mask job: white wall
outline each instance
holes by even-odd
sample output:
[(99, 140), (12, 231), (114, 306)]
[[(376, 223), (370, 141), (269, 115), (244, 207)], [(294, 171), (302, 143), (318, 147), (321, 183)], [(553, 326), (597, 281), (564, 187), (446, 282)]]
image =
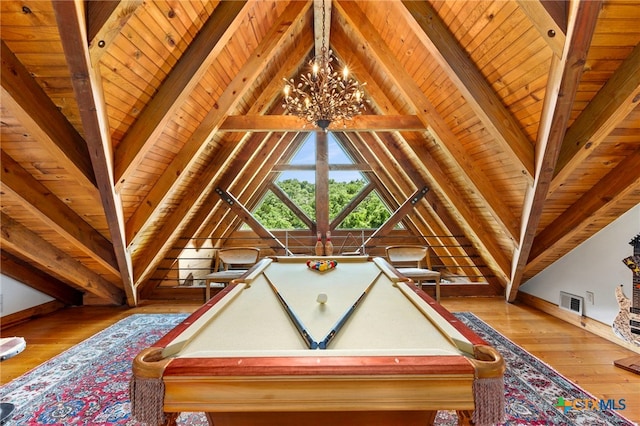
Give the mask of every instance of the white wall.
[(0, 296), (1, 300), (0, 307), (0, 315), (5, 316), (33, 307), (49, 302), (55, 299), (47, 295), (21, 283), (7, 276), (0, 274)]
[[(639, 204), (538, 274), (521, 286), (519, 290), (559, 305), (559, 292), (564, 291), (584, 298), (584, 306), (583, 315), (609, 325), (620, 310), (615, 297), (615, 288), (622, 284), (626, 296), (631, 298), (632, 282), (632, 272), (621, 260), (633, 254), (633, 248), (629, 243), (631, 239), (640, 233), (640, 204)], [(587, 290), (594, 293), (594, 305), (588, 303), (586, 294)]]

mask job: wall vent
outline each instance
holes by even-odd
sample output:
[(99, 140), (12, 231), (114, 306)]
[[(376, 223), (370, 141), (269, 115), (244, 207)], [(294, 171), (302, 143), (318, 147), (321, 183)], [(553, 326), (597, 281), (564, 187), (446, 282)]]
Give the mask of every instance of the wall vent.
[(582, 315), (583, 311), (584, 300), (582, 297), (560, 291), (560, 308)]

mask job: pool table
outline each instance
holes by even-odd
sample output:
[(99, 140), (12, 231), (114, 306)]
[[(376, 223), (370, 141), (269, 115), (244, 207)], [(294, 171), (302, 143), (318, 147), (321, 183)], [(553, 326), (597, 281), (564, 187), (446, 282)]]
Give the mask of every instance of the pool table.
[(290, 256), (262, 259), (242, 277), (234, 281), (151, 347), (142, 351), (133, 361), (131, 386), (132, 414), (138, 420), (153, 424), (174, 424), (179, 412), (205, 412), (210, 424), (221, 425), (423, 425), (432, 423), (438, 410), (457, 410), (462, 417), (480, 424), (501, 421), (504, 411), (503, 359), (499, 353), (383, 259), (364, 256), (332, 256), (335, 267), (319, 272), (316, 261), (327, 259)]

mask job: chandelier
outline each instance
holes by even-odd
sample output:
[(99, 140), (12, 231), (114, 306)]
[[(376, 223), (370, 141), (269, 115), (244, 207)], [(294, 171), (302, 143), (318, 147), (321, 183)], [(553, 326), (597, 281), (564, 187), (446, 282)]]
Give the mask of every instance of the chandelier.
[(304, 119), (309, 123), (317, 126), (326, 132), (328, 127), (332, 122), (340, 120), (348, 120), (361, 113), (365, 106), (363, 87), (366, 83), (361, 84), (349, 76), (349, 69), (345, 66), (341, 72), (334, 71), (333, 66), (334, 58), (331, 50), (327, 50), (325, 44), (325, 9), (323, 1), (323, 12), (322, 43), (321, 52), (309, 63), (311, 70), (301, 74), (297, 85), (293, 79), (285, 80), (283, 108), (290, 113)]

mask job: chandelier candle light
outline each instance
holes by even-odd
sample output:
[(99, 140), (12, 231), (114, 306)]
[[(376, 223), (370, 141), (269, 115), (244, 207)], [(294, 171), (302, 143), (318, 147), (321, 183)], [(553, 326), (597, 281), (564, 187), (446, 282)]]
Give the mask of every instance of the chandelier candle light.
[(284, 79), (286, 83), (284, 90), (284, 100), (283, 107), (290, 113), (304, 119), (309, 123), (317, 126), (326, 132), (329, 125), (333, 122), (339, 120), (348, 120), (361, 113), (365, 106), (363, 87), (366, 83), (361, 84), (350, 76), (346, 65), (341, 73), (334, 71), (332, 63), (334, 59), (331, 50), (327, 50), (325, 43), (325, 10), (323, 1), (323, 13), (322, 44), (321, 53), (310, 62), (311, 71), (300, 75), (300, 81), (296, 84), (294, 79), (288, 80)]

